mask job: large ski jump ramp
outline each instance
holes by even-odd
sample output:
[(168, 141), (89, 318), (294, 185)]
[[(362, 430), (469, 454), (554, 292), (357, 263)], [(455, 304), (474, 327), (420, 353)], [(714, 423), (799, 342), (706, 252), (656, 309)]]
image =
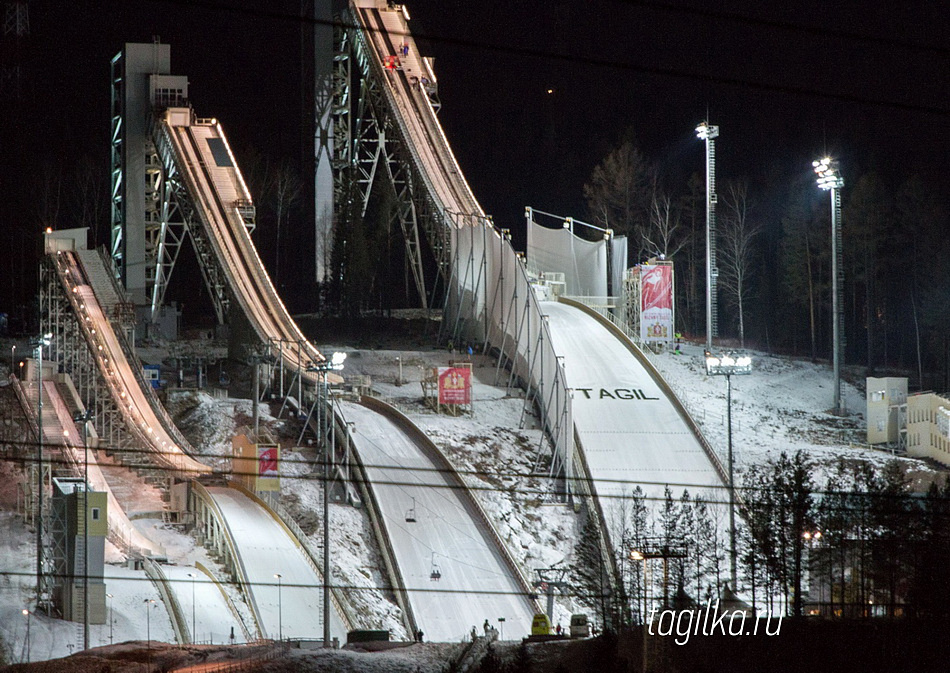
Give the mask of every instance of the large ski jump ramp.
[(606, 515), (612, 509), (610, 502), (640, 486), (648, 498), (663, 498), (666, 485), (670, 485), (675, 498), (686, 488), (693, 496), (698, 492), (711, 499), (726, 501), (728, 496), (718, 472), (686, 419), (651, 373), (621, 340), (595, 318), (578, 308), (555, 302), (543, 302), (542, 308), (548, 316), (555, 350), (563, 356), (567, 382), (573, 390), (573, 411), (576, 435), (582, 447), (594, 490), (600, 499)]

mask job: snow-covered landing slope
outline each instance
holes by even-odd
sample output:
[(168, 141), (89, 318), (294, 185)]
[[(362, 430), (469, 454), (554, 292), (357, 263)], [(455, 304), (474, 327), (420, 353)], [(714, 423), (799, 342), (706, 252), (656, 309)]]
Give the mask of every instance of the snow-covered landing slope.
[[(457, 641), (466, 638), (473, 626), (480, 628), (486, 618), (494, 624), (499, 617), (505, 617), (510, 633), (529, 633), (533, 609), (490, 534), (480, 522), (454, 479), (440, 468), (413, 439), (389, 418), (357, 404), (343, 403), (346, 420), (355, 422), (354, 442), (376, 495), (417, 623), (427, 640), (441, 642)], [(437, 570), (438, 580), (431, 577)]]
[(573, 389), (573, 413), (576, 432), (586, 459), (596, 492), (606, 513), (612, 501), (639, 485), (648, 497), (662, 498), (666, 484), (670, 485), (676, 498), (685, 488), (716, 500), (727, 501), (727, 494), (715, 469), (690, 427), (653, 377), (619, 339), (594, 318), (577, 308), (553, 302), (544, 302), (541, 307), (547, 314), (556, 353), (564, 357), (567, 385)]
[[(305, 556), (285, 529), (262, 507), (236, 489), (223, 487), (209, 487), (208, 490), (225, 517), (229, 531), (241, 557), (247, 581), (262, 620), (261, 626), (267, 638), (292, 638), (321, 639), (323, 635), (322, 616), (322, 581)], [(346, 629), (335, 608), (331, 604), (330, 615), (330, 637), (336, 637), (345, 643)], [(281, 574), (280, 582), (274, 577)]]

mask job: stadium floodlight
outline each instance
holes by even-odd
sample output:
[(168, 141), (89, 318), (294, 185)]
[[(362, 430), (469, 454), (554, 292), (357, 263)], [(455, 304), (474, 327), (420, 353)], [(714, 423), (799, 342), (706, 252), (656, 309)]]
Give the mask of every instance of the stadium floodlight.
[(717, 201), (715, 182), (715, 140), (719, 135), (719, 127), (704, 121), (696, 127), (697, 137), (705, 142), (706, 154), (706, 335), (706, 350), (712, 350), (712, 337), (718, 336), (717, 295), (716, 281), (718, 277), (718, 270), (716, 266), (716, 257), (715, 234), (716, 229), (715, 208)]
[(718, 125), (711, 125), (704, 121), (698, 125), (695, 129), (698, 138), (702, 140), (707, 140), (716, 138), (719, 134), (719, 129)]
[(832, 271), (831, 277), (832, 285), (833, 345), (834, 393), (833, 405), (836, 413), (843, 416), (844, 408), (841, 393), (841, 382), (840, 361), (843, 317), (841, 313), (843, 303), (839, 294), (843, 287), (843, 264), (841, 259), (842, 251), (841, 199), (839, 190), (844, 187), (844, 180), (839, 171), (837, 161), (827, 156), (811, 162), (817, 177), (817, 184), (820, 189), (829, 191), (831, 199), (831, 224), (832, 232), (831, 249)]
[(739, 354), (728, 352), (716, 356), (706, 349), (705, 354), (705, 360), (707, 375), (725, 376), (727, 380), (727, 435), (728, 457), (728, 476), (730, 535), (730, 566), (732, 589), (737, 590), (737, 553), (736, 542), (734, 460), (732, 437), (731, 408), (731, 376), (736, 375), (746, 375), (752, 373), (752, 358), (746, 354)]

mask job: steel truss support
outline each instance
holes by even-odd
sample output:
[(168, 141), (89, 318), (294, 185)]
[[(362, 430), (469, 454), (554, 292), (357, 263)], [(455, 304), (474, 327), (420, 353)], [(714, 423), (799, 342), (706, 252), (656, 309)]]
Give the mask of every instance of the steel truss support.
[(122, 77), (121, 56), (116, 56), (112, 61), (111, 111), (111, 242), (110, 251), (117, 280), (122, 281), (125, 260), (124, 221), (123, 183), (124, 171), (123, 124), (124, 113), (123, 106), (125, 82)]
[[(154, 193), (158, 203), (157, 222), (153, 235), (148, 240), (148, 250), (149, 268), (147, 281), (150, 293), (152, 320), (158, 314), (182, 244), (186, 237), (190, 237), (198, 260), (200, 269), (214, 307), (217, 324), (221, 325), (225, 323), (229, 313), (231, 298), (227, 285), (227, 280), (212, 246), (201, 226), (190, 195), (175, 162), (170, 142), (160, 124), (155, 124), (153, 137), (157, 164), (161, 171), (159, 182)], [(243, 217), (249, 230), (253, 230), (254, 215), (252, 206), (251, 212)]]
[[(334, 144), (335, 219), (338, 223), (349, 214), (345, 210), (351, 206), (351, 195), (354, 188), (364, 217), (377, 179), (385, 179), (394, 198), (395, 206), (390, 223), (398, 221), (406, 249), (406, 258), (419, 300), (424, 308), (436, 304), (437, 285), (440, 278), (444, 283), (450, 273), (451, 253), (448, 237), (450, 224), (447, 214), (437, 212), (429, 198), (419, 186), (423, 184), (422, 176), (412, 162), (394, 116), (390, 113), (383, 88), (389, 85), (373, 72), (364, 38), (354, 28), (337, 32), (336, 67), (334, 74)], [(431, 287), (427, 285), (424, 271), (422, 234), (436, 257), (438, 275)], [(352, 20), (343, 24), (356, 25)]]
[(42, 329), (53, 334), (49, 360), (56, 363), (58, 371), (69, 375), (85, 407), (93, 412), (92, 421), (100, 440), (100, 446), (104, 446), (107, 454), (115, 456), (117, 460), (132, 467), (153, 469), (136, 437), (127, 430), (122, 414), (109, 393), (97, 364), (54, 269), (55, 257), (47, 257), (41, 266), (41, 291), (47, 299), (41, 318)]

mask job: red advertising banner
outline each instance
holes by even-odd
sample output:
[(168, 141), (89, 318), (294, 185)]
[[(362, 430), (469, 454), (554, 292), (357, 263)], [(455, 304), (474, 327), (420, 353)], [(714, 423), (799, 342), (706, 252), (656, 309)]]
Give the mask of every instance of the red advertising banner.
[(278, 447), (268, 446), (258, 446), (258, 477), (263, 478), (268, 478), (279, 477), (279, 465), (278, 461), (279, 455), (279, 451)]
[(440, 367), (438, 371), (438, 386), (439, 404), (465, 405), (470, 404), (471, 378), (471, 372), (470, 368), (452, 367)]
[(673, 336), (673, 270), (671, 265), (640, 265), (640, 272), (641, 314), (640, 319), (642, 341), (648, 342), (671, 341)]

